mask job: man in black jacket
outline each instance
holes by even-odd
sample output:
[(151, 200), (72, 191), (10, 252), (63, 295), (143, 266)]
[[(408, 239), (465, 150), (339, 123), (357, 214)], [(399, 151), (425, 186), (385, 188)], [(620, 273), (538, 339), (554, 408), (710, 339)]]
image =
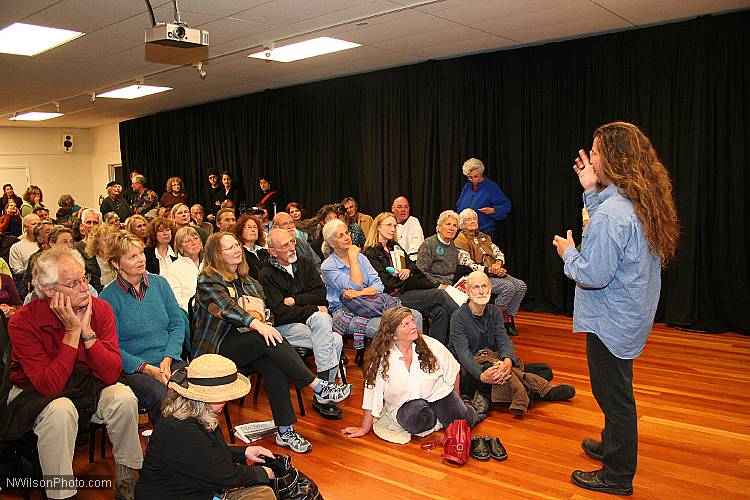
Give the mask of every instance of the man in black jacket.
[[(296, 241), (293, 235), (279, 228), (270, 230), (267, 240), (270, 259), (262, 268), (259, 274), (259, 280), (266, 294), (266, 303), (274, 315), (276, 328), (289, 343), (294, 346), (309, 348), (313, 350), (319, 378), (331, 382), (335, 380), (343, 343), (341, 336), (333, 332), (332, 319), (327, 310), (326, 290), (318, 271), (310, 260), (302, 256), (298, 257), (296, 251)], [(313, 398), (313, 407), (326, 418), (337, 419), (342, 418), (342, 411), (333, 404), (323, 405)]]

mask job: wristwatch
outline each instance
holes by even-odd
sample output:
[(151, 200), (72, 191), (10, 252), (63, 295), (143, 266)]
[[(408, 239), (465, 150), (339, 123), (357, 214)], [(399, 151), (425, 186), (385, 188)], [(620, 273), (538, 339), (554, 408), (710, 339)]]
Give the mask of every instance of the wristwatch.
[(85, 336), (81, 335), (81, 339), (85, 342), (97, 339), (97, 336), (95, 332), (91, 332), (93, 333), (89, 336)]

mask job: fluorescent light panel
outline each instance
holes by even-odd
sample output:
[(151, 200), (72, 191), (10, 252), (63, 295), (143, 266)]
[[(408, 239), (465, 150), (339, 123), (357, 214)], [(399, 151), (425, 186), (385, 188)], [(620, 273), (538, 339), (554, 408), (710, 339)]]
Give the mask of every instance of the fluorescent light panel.
[[(360, 44), (328, 37), (317, 38), (281, 47), (268, 51), (263, 51), (252, 54), (247, 57), (282, 62), (289, 62), (335, 52), (349, 49), (361, 46)], [(265, 54), (270, 53), (268, 57)]]
[(17, 121), (41, 121), (49, 119), (58, 117), (63, 115), (63, 113), (53, 112), (29, 112), (10, 117), (10, 120)]
[(46, 27), (21, 23), (13, 23), (0, 31), (0, 53), (4, 53), (28, 56), (34, 56), (70, 41), (85, 34), (81, 32)]
[(95, 97), (126, 99), (131, 99), (138, 98), (170, 90), (173, 88), (169, 87), (165, 87), (144, 85), (131, 85), (131, 86), (99, 94)]

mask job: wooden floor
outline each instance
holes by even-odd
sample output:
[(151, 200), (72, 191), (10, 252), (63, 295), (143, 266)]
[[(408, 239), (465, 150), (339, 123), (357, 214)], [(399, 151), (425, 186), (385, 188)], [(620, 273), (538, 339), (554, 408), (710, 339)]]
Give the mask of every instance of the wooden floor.
[[(326, 499), (439, 498), (447, 499), (526, 498), (604, 498), (601, 494), (590, 493), (573, 486), (569, 479), (572, 469), (592, 470), (600, 465), (584, 455), (579, 444), (584, 437), (597, 437), (603, 420), (590, 389), (582, 335), (572, 334), (570, 317), (522, 312), (516, 322), (521, 335), (513, 339), (519, 356), (526, 362), (545, 362), (553, 367), (556, 383), (573, 383), (578, 393), (570, 403), (539, 403), (521, 420), (513, 418), (504, 407), (496, 407), (485, 421), (474, 428), (474, 434), (499, 435), (510, 456), (505, 462), (481, 462), (474, 460), (460, 469), (441, 464), (438, 451), (421, 451), (418, 438), (403, 446), (386, 443), (373, 435), (351, 441), (338, 432), (341, 427), (358, 424), (361, 417), (361, 372), (350, 361), (349, 378), (355, 387), (352, 396), (340, 406), (346, 411), (343, 421), (327, 421), (311, 410), (294, 427), (314, 445), (311, 453), (293, 456), (293, 463), (315, 480)], [(734, 334), (695, 334), (657, 325), (641, 357), (636, 361), (634, 382), (638, 406), (640, 435), (639, 466), (634, 485), (634, 498), (713, 498), (717, 500), (750, 497), (750, 337)], [(243, 408), (232, 402), (231, 411), (235, 424), (272, 418), (264, 395), (255, 406), (249, 399)], [(113, 468), (110, 450), (108, 458), (89, 465), (86, 445), (77, 448), (75, 471), (82, 474), (109, 474)], [(111, 498), (111, 492), (79, 491), (80, 499)], [(260, 442), (273, 451), (280, 451), (271, 438)], [(309, 389), (304, 392), (308, 408), (311, 395)]]

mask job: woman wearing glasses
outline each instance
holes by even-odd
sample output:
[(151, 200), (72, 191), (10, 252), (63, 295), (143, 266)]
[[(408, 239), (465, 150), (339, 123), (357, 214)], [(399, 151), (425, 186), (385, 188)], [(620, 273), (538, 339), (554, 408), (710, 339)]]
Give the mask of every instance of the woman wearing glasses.
[(139, 406), (147, 410), (153, 424), (159, 419), (161, 403), (167, 391), (166, 384), (172, 372), (185, 365), (181, 358), (185, 334), (185, 327), (183, 315), (168, 282), (160, 275), (147, 274), (143, 243), (137, 236), (122, 231), (108, 236), (106, 247), (107, 262), (115, 273), (115, 280), (103, 289), (100, 297), (111, 305), (115, 316), (125, 380), (139, 400)]

